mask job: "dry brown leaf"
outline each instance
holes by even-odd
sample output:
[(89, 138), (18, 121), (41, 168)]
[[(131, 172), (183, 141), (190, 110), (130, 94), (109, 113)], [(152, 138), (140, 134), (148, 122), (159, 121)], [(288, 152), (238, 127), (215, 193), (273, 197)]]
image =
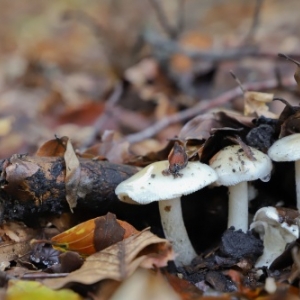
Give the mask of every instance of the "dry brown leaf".
[(1, 264), (0, 266), (0, 270), (2, 270), (2, 267), (6, 267), (9, 265), (8, 261), (14, 260), (23, 255), (29, 252), (31, 249), (29, 242), (35, 235), (36, 231), (27, 227), (23, 223), (15, 222), (8, 222), (0, 225), (0, 236), (2, 241), (0, 244), (0, 260)]
[(67, 138), (65, 137), (61, 137), (63, 138), (57, 138), (50, 140), (46, 142), (37, 150), (36, 155), (38, 156), (45, 157), (53, 157), (51, 156), (63, 157), (66, 150), (66, 146)]
[(247, 116), (252, 114), (256, 114), (258, 117), (263, 116), (271, 118), (273, 118), (277, 117), (275, 114), (269, 111), (269, 107), (265, 103), (270, 103), (273, 99), (274, 95), (270, 93), (256, 92), (250, 91), (246, 91), (244, 94), (244, 115)]
[(118, 140), (116, 133), (112, 130), (105, 130), (101, 138), (101, 142), (96, 144), (88, 149), (83, 153), (79, 155), (83, 157), (97, 158), (102, 160), (106, 159), (111, 162), (116, 163), (123, 163), (129, 159), (129, 142), (125, 141)]
[(188, 281), (180, 278), (175, 275), (168, 273), (164, 274), (164, 275), (167, 279), (169, 283), (178, 294), (180, 295), (182, 300), (198, 299), (202, 296), (203, 292), (195, 286), (195, 285)]
[(105, 279), (111, 279), (121, 281), (127, 278), (139, 267), (148, 268), (152, 268), (153, 266), (160, 267), (166, 266), (168, 261), (174, 259), (174, 253), (169, 242), (165, 239), (160, 238), (151, 233), (149, 229), (145, 229), (145, 230), (126, 239), (87, 258), (83, 266), (78, 270), (69, 274), (66, 278), (51, 279), (45, 280), (45, 284), (52, 288), (57, 289), (62, 287), (70, 283), (75, 282), (81, 283), (86, 285), (95, 283)]
[(70, 207), (70, 209), (73, 213), (73, 208), (76, 207), (77, 203), (77, 196), (78, 188), (80, 180), (80, 163), (71, 143), (70, 139), (66, 138), (67, 140), (66, 146), (66, 150), (64, 154), (64, 158), (66, 165), (66, 176), (65, 181), (66, 195), (66, 199)]
[(162, 300), (160, 299), (169, 300), (180, 300), (181, 298), (172, 288), (161, 274), (161, 273), (143, 269), (138, 268), (129, 278), (125, 280), (112, 296), (109, 300), (141, 300), (139, 299), (148, 300)]
[(10, 165), (7, 166), (5, 170), (6, 174), (6, 180), (13, 183), (13, 182), (17, 183), (22, 181), (26, 177), (30, 177), (34, 174), (39, 170), (39, 167), (35, 164), (28, 161), (21, 160), (19, 155), (15, 154), (10, 159)]

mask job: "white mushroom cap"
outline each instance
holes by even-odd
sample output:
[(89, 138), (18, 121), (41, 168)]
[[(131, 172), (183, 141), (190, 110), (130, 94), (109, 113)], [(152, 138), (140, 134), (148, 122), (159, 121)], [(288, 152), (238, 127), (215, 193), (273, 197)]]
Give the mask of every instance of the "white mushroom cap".
[(211, 158), (210, 162), (210, 166), (215, 170), (218, 176), (218, 180), (216, 182), (217, 185), (231, 186), (246, 181), (251, 181), (259, 179), (263, 181), (267, 181), (270, 179), (270, 175), (272, 168), (272, 163), (270, 158), (265, 154), (255, 148), (249, 147), (251, 149), (253, 156), (256, 160), (250, 160), (246, 155), (242, 148), (238, 145), (231, 145), (233, 146), (228, 146), (221, 150)]
[[(253, 221), (253, 222), (258, 221), (264, 221), (273, 226), (279, 226), (293, 236), (292, 240), (293, 240), (299, 237), (299, 228), (297, 220), (294, 220), (294, 224), (288, 224), (284, 219), (284, 217), (280, 216), (280, 211), (279, 211), (274, 207), (270, 206), (268, 207), (264, 207), (258, 210), (254, 216)], [(285, 235), (288, 239), (288, 236), (286, 232)], [(291, 241), (286, 241), (289, 242)]]
[(269, 148), (268, 153), (269, 157), (274, 161), (296, 161), (300, 159), (300, 133), (296, 133), (282, 138), (278, 140)]
[(119, 184), (116, 189), (115, 192), (121, 201), (131, 203), (135, 201), (141, 204), (147, 204), (154, 201), (165, 200), (176, 198), (189, 194), (201, 189), (215, 181), (217, 178), (215, 171), (207, 165), (199, 162), (188, 162), (187, 166), (179, 172), (183, 175), (174, 179), (173, 175), (166, 176), (162, 174), (162, 171), (168, 169), (170, 163), (166, 160), (153, 163), (149, 165), (131, 177)]
[[(258, 268), (264, 266), (269, 267), (276, 258), (283, 253), (285, 249), (287, 244), (292, 242), (296, 240), (299, 236), (298, 217), (293, 220), (293, 223), (289, 224), (284, 220), (284, 216), (281, 215), (280, 211), (274, 207), (263, 207), (257, 211), (253, 219), (253, 222), (250, 226), (250, 230), (256, 231), (260, 236), (263, 241), (264, 245), (264, 250), (262, 256), (259, 257), (255, 265)], [(281, 210), (285, 210), (282, 207)]]

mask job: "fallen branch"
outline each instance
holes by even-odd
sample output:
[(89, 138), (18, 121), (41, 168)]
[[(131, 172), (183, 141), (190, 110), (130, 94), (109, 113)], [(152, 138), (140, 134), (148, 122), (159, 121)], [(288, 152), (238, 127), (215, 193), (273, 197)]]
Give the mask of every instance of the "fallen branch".
[[(5, 220), (16, 219), (29, 223), (38, 222), (38, 218), (47, 216), (60, 215), (61, 213), (70, 211), (69, 206), (66, 200), (66, 193), (65, 180), (66, 176), (65, 163), (62, 157), (45, 157), (18, 155), (11, 159), (7, 159), (0, 161), (0, 192), (1, 214), (0, 218)], [(74, 212), (90, 211), (98, 214), (107, 212), (107, 207), (115, 201), (119, 201), (114, 191), (117, 185), (122, 181), (133, 175), (136, 171), (135, 167), (110, 163), (106, 161), (98, 161), (80, 158), (80, 180), (75, 192), (77, 196), (77, 205), (74, 209)]]
[[(181, 122), (194, 117), (199, 114), (216, 107), (221, 106), (229, 102), (237, 97), (242, 95), (242, 92), (239, 86), (224, 93), (213, 99), (209, 99), (203, 100), (196, 105), (192, 107), (172, 115), (169, 117), (163, 119), (153, 125), (142, 131), (129, 135), (123, 138), (131, 143), (136, 143), (143, 140), (151, 137), (155, 135), (160, 131), (169, 126), (175, 123)], [(251, 83), (244, 83), (243, 86), (245, 90), (254, 91), (259, 91), (273, 89), (278, 87), (278, 83), (277, 79), (272, 79), (264, 81)], [(297, 86), (293, 77), (289, 77), (287, 78), (282, 78), (281, 83), (286, 87)]]

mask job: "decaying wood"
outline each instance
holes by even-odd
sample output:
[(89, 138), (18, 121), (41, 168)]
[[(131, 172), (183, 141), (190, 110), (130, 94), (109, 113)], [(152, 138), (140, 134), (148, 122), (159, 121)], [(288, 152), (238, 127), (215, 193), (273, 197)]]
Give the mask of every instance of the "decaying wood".
[[(15, 155), (10, 158), (0, 161), (0, 170), (1, 174), (0, 183), (1, 187), (0, 196), (2, 220), (15, 219), (24, 220), (51, 214), (59, 214), (70, 211), (69, 206), (66, 200), (65, 178), (66, 172), (64, 159), (57, 157), (43, 157), (19, 155)], [(77, 190), (77, 205), (74, 211), (79, 211), (83, 208), (87, 210), (100, 211), (111, 202), (118, 201), (114, 191), (117, 185), (137, 171), (135, 167), (115, 164), (104, 161), (96, 161), (88, 159), (80, 159), (80, 180)]]

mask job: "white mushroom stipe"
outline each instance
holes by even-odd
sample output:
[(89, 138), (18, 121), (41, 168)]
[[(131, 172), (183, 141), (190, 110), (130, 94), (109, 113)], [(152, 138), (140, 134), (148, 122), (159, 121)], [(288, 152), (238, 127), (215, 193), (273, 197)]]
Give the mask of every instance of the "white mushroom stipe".
[(296, 196), (296, 205), (298, 210), (300, 210), (300, 133), (296, 133), (291, 135), (284, 137), (278, 140), (269, 148), (268, 153), (269, 157), (274, 161), (278, 162), (291, 161), (295, 161), (295, 174)]
[(252, 154), (252, 159), (250, 159), (239, 145), (233, 145), (224, 148), (214, 155), (210, 161), (210, 166), (216, 171), (218, 178), (214, 185), (221, 185), (228, 186), (229, 194), (229, 205), (228, 228), (234, 226), (236, 230), (240, 229), (245, 232), (248, 230), (248, 193), (247, 182), (259, 179), (263, 181), (269, 181), (272, 168), (272, 164), (271, 160), (268, 156), (254, 148), (248, 147)]
[(234, 225), (235, 229), (241, 229), (245, 232), (247, 231), (248, 223), (248, 193), (247, 182), (244, 181), (237, 184), (229, 187), (229, 191), (228, 192), (229, 196), (228, 213), (228, 228), (229, 228)]
[(191, 243), (183, 221), (181, 205), (180, 198), (171, 199), (159, 202), (159, 208), (163, 230), (167, 239), (171, 242), (174, 250), (178, 257), (178, 258), (183, 265), (188, 265), (195, 256), (197, 255)]
[(166, 238), (172, 241), (173, 247), (177, 255), (175, 262), (178, 266), (189, 264), (196, 255), (195, 251), (190, 241), (183, 221), (181, 209), (181, 196), (189, 194), (201, 189), (215, 181), (217, 178), (215, 171), (207, 165), (197, 162), (189, 162), (185, 168), (179, 171), (183, 176), (175, 178), (171, 175), (167, 176), (163, 175), (162, 171), (168, 168), (170, 162), (166, 161), (154, 162), (118, 185), (115, 192), (121, 201), (131, 203), (134, 201), (140, 204), (147, 204), (155, 201), (159, 201), (159, 208), (161, 216), (161, 221)]

